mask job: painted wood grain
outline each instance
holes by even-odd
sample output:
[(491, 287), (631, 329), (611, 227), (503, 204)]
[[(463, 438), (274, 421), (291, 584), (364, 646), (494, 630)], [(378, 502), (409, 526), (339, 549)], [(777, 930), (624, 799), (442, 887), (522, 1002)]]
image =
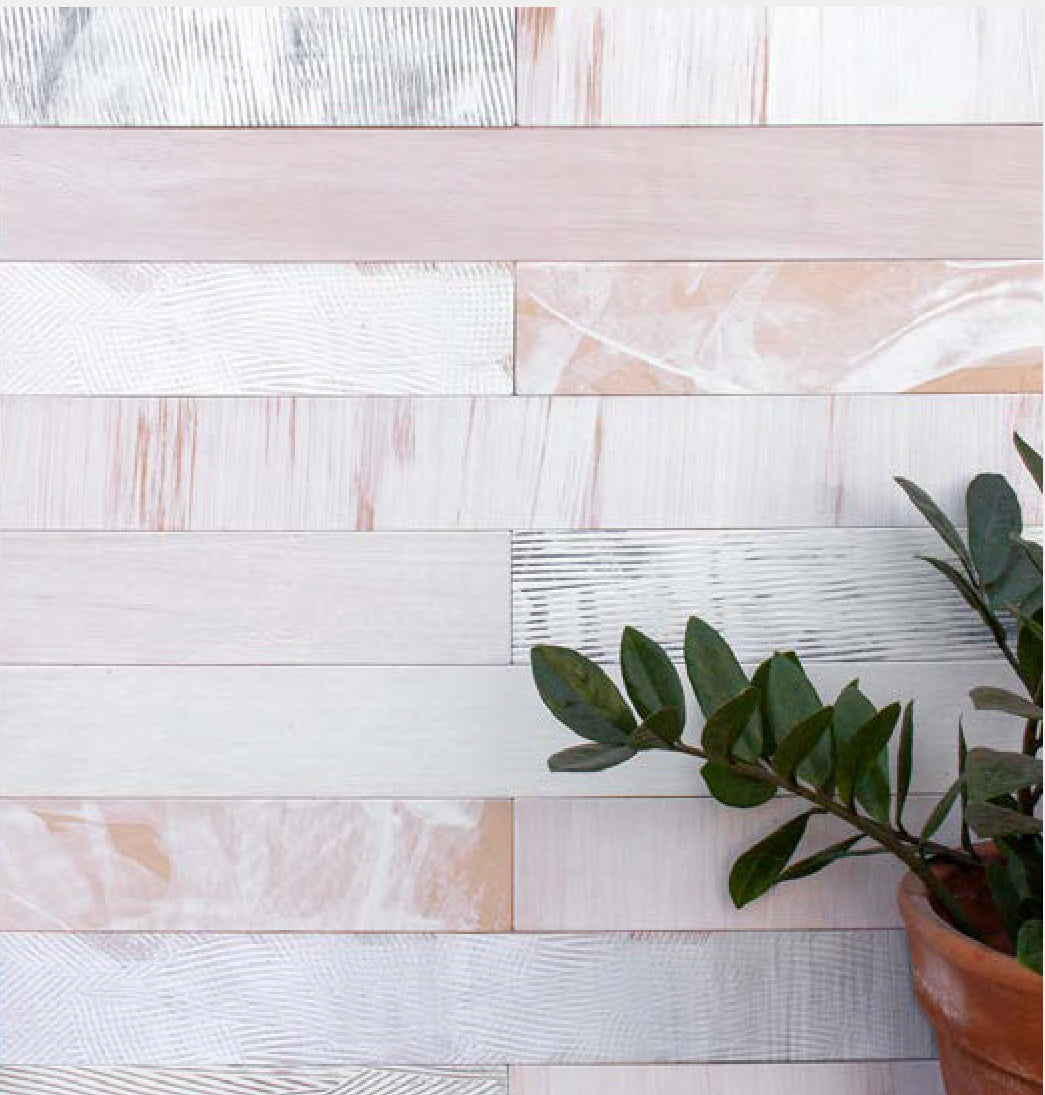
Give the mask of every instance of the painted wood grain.
[(401, 126), (504, 126), (514, 122), (514, 12), (508, 7), (434, 8), (199, 7), (91, 8), (23, 7), (0, 10), (0, 124), (46, 126), (291, 126), (314, 125)]
[(1042, 266), (1035, 262), (929, 262), (521, 264), (518, 271), (517, 388), (521, 393), (611, 394), (877, 392), (1040, 392), (1042, 388)]
[(778, 398), (753, 396), (667, 400), (656, 397), (504, 397), (419, 399), (315, 398), (136, 399), (7, 396), (0, 400), (0, 524), (9, 530), (390, 530), (763, 527), (921, 525), (921, 518), (892, 481), (894, 474), (914, 478), (956, 517), (963, 510), (965, 483), (985, 468), (1005, 473), (1021, 492), (1028, 522), (1038, 521), (1042, 502), (1010, 443), (1014, 428), (1040, 446), (1041, 395), (981, 395), (912, 400), (904, 395)]
[(843, 1095), (945, 1095), (937, 1063), (933, 1061), (791, 1064), (626, 1065), (608, 1066), (513, 1066), (510, 1070), (511, 1095)]
[(382, 536), (228, 534), (219, 536), (75, 534), (61, 537), (3, 532), (0, 536), (0, 596), (4, 624), (0, 637), (0, 660), (12, 663), (222, 664), (227, 663), (501, 663), (507, 659), (509, 639), (508, 543), (506, 534), (470, 534)]
[(277, 1068), (255, 1069), (229, 1068), (183, 1069), (107, 1068), (30, 1068), (0, 1066), (0, 1088), (8, 1095), (145, 1095), (259, 1095), (507, 1095), (507, 1078), (505, 1069), (470, 1069), (394, 1068), (372, 1069), (340, 1068)]
[(575, 647), (601, 662), (617, 660), (622, 629), (629, 624), (646, 631), (680, 661), (687, 619), (695, 614), (722, 631), (741, 659), (757, 663), (776, 650), (794, 650), (807, 660), (851, 662), (985, 659), (997, 653), (982, 624), (949, 583), (919, 556), (952, 557), (932, 529), (863, 529), (556, 532), (519, 532), (512, 535), (513, 661), (528, 662), (531, 646), (548, 642)]
[(842, 932), (601, 935), (175, 935), (6, 933), (0, 936), (0, 1033), (7, 1065), (151, 1065), (159, 1067), (416, 1063), (555, 1063), (819, 1060), (928, 1058), (932, 1039), (912, 996), (903, 932)]
[[(707, 931), (885, 928), (902, 928), (895, 893), (905, 868), (889, 855), (840, 862), (800, 884), (783, 884), (738, 912), (726, 885), (735, 858), (801, 811), (794, 801), (776, 801), (756, 810), (730, 811), (710, 798), (614, 798), (592, 799), (548, 798), (515, 801), (515, 928), (522, 931), (700, 930)], [(800, 859), (852, 834), (850, 829), (832, 819), (814, 819), (795, 857)], [(915, 833), (928, 817), (936, 797), (910, 799), (905, 814)], [(940, 839), (958, 839), (957, 825)]]
[(79, 394), (484, 394), (512, 392), (513, 277), (506, 264), (244, 264), (0, 263), (0, 392)]
[[(698, 764), (664, 754), (648, 754), (598, 776), (549, 773), (544, 758), (576, 740), (545, 711), (526, 667), (64, 667), (0, 668), (0, 796), (63, 797), (381, 796), (390, 798), (641, 795), (706, 795)], [(915, 698), (916, 728), (913, 791), (940, 792), (955, 778), (957, 720), (962, 712), (971, 744), (1011, 748), (1012, 718), (972, 711), (966, 694), (976, 684), (1013, 688), (1016, 680), (1003, 662), (984, 663), (810, 664), (810, 675), (824, 695), (836, 695), (853, 677), (880, 707), (897, 698)], [(689, 710), (689, 734), (698, 738), (702, 719), (696, 708)]]
[(1042, 133), (1037, 126), (921, 127), (701, 129), (296, 130), (8, 129), (0, 141), (0, 258), (23, 260), (407, 260), (422, 261), (893, 258), (1041, 258)]
[(863, 8), (667, 7), (574, 7), (518, 9), (520, 125), (758, 125), (1032, 123), (1042, 121), (1042, 22), (1040, 10), (1028, 8), (933, 8), (904, 6)]
[(501, 931), (511, 929), (512, 806), (510, 802), (345, 800), (252, 801), (78, 800), (0, 801), (0, 930), (279, 931)]

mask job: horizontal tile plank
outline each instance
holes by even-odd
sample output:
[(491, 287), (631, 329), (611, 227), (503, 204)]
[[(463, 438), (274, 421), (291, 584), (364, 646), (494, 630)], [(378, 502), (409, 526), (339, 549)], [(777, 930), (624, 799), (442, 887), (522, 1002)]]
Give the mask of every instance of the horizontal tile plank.
[(506, 264), (246, 264), (0, 263), (0, 392), (75, 394), (504, 394), (512, 392), (513, 278)]
[[(546, 711), (536, 693), (528, 667), (414, 667), (0, 668), (3, 716), (0, 720), (0, 796), (56, 797), (378, 796), (400, 798), (571, 795), (706, 795), (697, 763), (665, 754), (648, 754), (598, 776), (549, 773), (544, 758), (577, 740)], [(998, 659), (990, 663), (812, 664), (809, 672), (823, 695), (834, 695), (856, 676), (877, 705), (914, 696), (917, 727), (913, 790), (939, 793), (955, 778), (957, 719), (963, 710), (970, 742), (1005, 749), (1013, 742), (1011, 717), (972, 712), (966, 694), (975, 685), (1015, 686), (1014, 676)], [(702, 719), (691, 709), (688, 735), (697, 736)]]
[(411, 126), (511, 125), (514, 120), (514, 10), (507, 7), (435, 8), (197, 7), (128, 8), (8, 8), (0, 11), (0, 124), (47, 126), (291, 126), (314, 125)]
[(927, 124), (1041, 122), (1042, 12), (1031, 8), (905, 7), (862, 8), (712, 7), (572, 7), (519, 9), (519, 122), (523, 125), (724, 125)]
[(524, 394), (614, 394), (886, 392), (1042, 391), (1042, 266), (1036, 262), (925, 262), (521, 264), (518, 271), (517, 389)]
[[(800, 812), (801, 804), (780, 800), (753, 810), (729, 810), (710, 798), (595, 799), (542, 798), (515, 801), (515, 928), (524, 931), (698, 930), (703, 931), (886, 928), (902, 928), (895, 893), (905, 868), (890, 855), (840, 862), (809, 879), (779, 886), (738, 912), (730, 898), (727, 884), (730, 868), (740, 854)], [(796, 861), (854, 833), (833, 819), (814, 819), (795, 857)], [(917, 833), (937, 798), (910, 799), (904, 815)]]
[(106, 800), (0, 800), (0, 930), (279, 931), (503, 931), (511, 929), (512, 806), (509, 802), (355, 800), (249, 801)]
[(651, 635), (680, 660), (687, 618), (697, 614), (722, 632), (742, 660), (758, 662), (777, 650), (794, 650), (805, 659), (846, 662), (975, 660), (992, 657), (997, 651), (984, 626), (945, 578), (917, 556), (951, 556), (932, 529), (860, 529), (514, 533), (512, 543), (513, 659), (527, 663), (532, 645), (547, 643), (576, 647), (600, 662), (617, 660), (622, 629), (629, 624)]
[(566, 260), (904, 258), (1041, 258), (1042, 134), (1039, 126), (918, 127), (731, 129), (264, 130), (8, 129), (0, 141), (0, 258), (23, 260)]
[(0, 635), (0, 661), (10, 663), (222, 664), (227, 663), (501, 663), (507, 660), (509, 640), (508, 542), (506, 534), (472, 533), (380, 535), (296, 534), (157, 535), (1, 533), (0, 538), (0, 598), (5, 622)]
[(1021, 492), (1028, 522), (1037, 521), (1042, 502), (1010, 443), (1014, 428), (1040, 446), (1042, 396), (1028, 395), (936, 396), (915, 400), (902, 396), (656, 398), (512, 397), (414, 399), (310, 398), (145, 399), (4, 396), (0, 403), (0, 525), (8, 529), (241, 530), (374, 530), (625, 528), (724, 528), (893, 525), (920, 526), (923, 521), (891, 479), (902, 474), (919, 482), (956, 518), (962, 511), (966, 483), (984, 468), (1006, 473)]
[(945, 1095), (936, 1061), (907, 1061), (903, 1062), (866, 1062), (793, 1064), (623, 1065), (599, 1066), (513, 1066), (510, 1071), (511, 1095), (842, 1095)]
[(137, 935), (8, 933), (0, 936), (0, 1036), (6, 1065), (284, 1065), (419, 1063), (586, 1063), (634, 1061), (916, 1059), (932, 1055), (931, 1035), (912, 998), (903, 932), (869, 932), (562, 935)]

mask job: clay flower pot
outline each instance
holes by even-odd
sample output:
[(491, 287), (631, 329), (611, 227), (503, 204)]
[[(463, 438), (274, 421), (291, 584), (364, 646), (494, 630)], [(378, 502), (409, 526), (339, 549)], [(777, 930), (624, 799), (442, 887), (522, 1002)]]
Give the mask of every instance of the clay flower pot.
[(964, 936), (937, 915), (920, 880), (908, 873), (899, 887), (899, 902), (908, 937), (915, 994), (936, 1032), (944, 1084), (949, 1095), (1042, 1095), (1042, 1033), (1043, 979), (1013, 958)]

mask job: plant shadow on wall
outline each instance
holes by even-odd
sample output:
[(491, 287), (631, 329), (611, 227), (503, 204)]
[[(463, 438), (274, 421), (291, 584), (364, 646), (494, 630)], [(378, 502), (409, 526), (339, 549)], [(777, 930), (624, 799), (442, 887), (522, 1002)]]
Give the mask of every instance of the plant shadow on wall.
[[(981, 474), (970, 483), (966, 496), (967, 541), (926, 492), (907, 480), (896, 480), (955, 557), (954, 561), (926, 558), (981, 620), (1026, 693), (979, 687), (970, 694), (976, 710), (1004, 712), (1019, 720), (1013, 751), (969, 747), (958, 719), (958, 777), (917, 830), (904, 817), (911, 782), (915, 715), (912, 703), (876, 707), (853, 681), (825, 706), (794, 653), (775, 653), (748, 678), (725, 639), (700, 618), (689, 619), (684, 646), (686, 673), (706, 721), (697, 746), (683, 741), (686, 701), (681, 678), (664, 649), (634, 628), (625, 628), (620, 647), (621, 669), (631, 707), (601, 667), (569, 648), (545, 645), (532, 648), (532, 670), (540, 696), (556, 718), (589, 743), (565, 749), (549, 759), (552, 771), (593, 772), (623, 763), (649, 749), (667, 750), (704, 761), (701, 773), (711, 795), (726, 806), (753, 809), (781, 793), (793, 796), (801, 812), (736, 859), (729, 874), (729, 893), (738, 909), (782, 883), (804, 879), (840, 860), (879, 854), (895, 855), (911, 872), (901, 889), (901, 906), (912, 947), (916, 991), (937, 1030), (944, 1076), (950, 1092), (1041, 1091), (1042, 823), (1037, 815), (1042, 792), (1042, 547), (1024, 538), (1020, 504), (1010, 484), (999, 474)], [(995, 1015), (958, 1015), (935, 997), (961, 989), (968, 996), (997, 988), (998, 978), (1015, 986), (1015, 997), (989, 997)], [(847, 838), (796, 859), (810, 818), (829, 814), (854, 830)], [(1017, 435), (1014, 443), (1039, 489), (1042, 485), (1042, 457)], [(935, 839), (956, 805), (960, 809), (961, 841), (954, 847)], [(1027, 1020), (1027, 1053), (1000, 1044)], [(897, 732), (895, 779), (891, 779), (889, 745)], [(992, 1019), (1009, 1027), (1001, 1034), (983, 1028)], [(988, 980), (987, 988), (961, 981)], [(951, 971), (939, 985), (939, 969)]]

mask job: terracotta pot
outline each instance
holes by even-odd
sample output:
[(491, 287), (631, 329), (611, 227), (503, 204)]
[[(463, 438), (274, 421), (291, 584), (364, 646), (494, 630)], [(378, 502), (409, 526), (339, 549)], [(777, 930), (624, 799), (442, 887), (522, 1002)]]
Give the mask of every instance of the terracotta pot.
[(1037, 974), (1019, 965), (1013, 957), (992, 949), (957, 932), (934, 911), (923, 883), (909, 872), (899, 887), (899, 903), (909, 942), (915, 995), (935, 1030), (944, 1082), (948, 1095), (1042, 1095), (1042, 1032), (1043, 980)]

